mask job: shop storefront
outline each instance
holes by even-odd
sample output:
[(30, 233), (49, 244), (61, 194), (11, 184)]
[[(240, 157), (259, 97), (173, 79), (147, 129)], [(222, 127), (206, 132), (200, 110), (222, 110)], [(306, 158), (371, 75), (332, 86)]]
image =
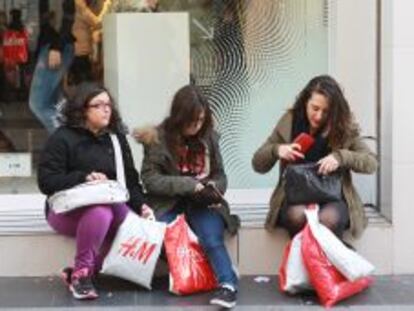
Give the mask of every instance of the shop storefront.
[[(103, 30), (102, 40), (96, 39), (89, 54), (92, 80), (103, 80), (114, 93), (124, 117), (131, 128), (150, 121), (155, 122), (163, 117), (164, 110), (148, 106), (155, 105), (147, 93), (137, 94), (136, 100), (125, 100), (127, 91), (134, 87), (128, 85), (128, 81), (141, 81), (132, 76), (118, 77), (113, 70), (122, 68), (123, 63), (114, 60), (129, 47), (113, 45), (114, 36), (109, 25), (121, 25), (123, 17), (149, 19), (148, 24), (156, 28), (156, 19), (163, 23), (162, 18), (170, 13), (179, 15), (175, 25), (182, 25), (179, 32), (184, 34), (168, 47), (179, 61), (174, 68), (164, 67), (167, 72), (178, 72), (176, 83), (194, 83), (200, 86), (210, 100), (221, 139), (225, 167), (229, 178), (228, 198), (236, 211), (241, 213), (245, 226), (262, 230), (269, 195), (278, 177), (277, 169), (266, 175), (258, 175), (251, 167), (251, 155), (265, 139), (279, 118), (292, 104), (297, 93), (312, 76), (326, 73), (334, 76), (342, 85), (368, 144), (381, 154), (383, 150), (379, 143), (386, 127), (386, 122), (381, 123), (382, 88), (380, 76), (381, 1), (300, 0), (226, 1), (211, 0), (183, 1), (160, 0), (155, 8), (147, 7), (137, 0), (135, 6), (130, 6), (134, 1), (112, 1), (103, 24), (95, 26), (94, 31)], [(20, 10), (23, 27), (28, 35), (28, 60), (17, 67), (12, 75), (2, 64), (0, 100), (0, 206), (14, 204), (19, 206), (33, 202), (33, 210), (42, 211), (42, 198), (36, 184), (36, 170), (39, 154), (49, 133), (29, 108), (30, 85), (36, 62), (37, 43), (44, 23), (59, 27), (62, 14), (61, 1), (1, 0), (0, 5), (0, 21), (3, 33), (8, 29), (11, 9)], [(367, 210), (384, 223), (392, 216), (391, 208), (382, 194), (382, 187), (388, 175), (354, 176)], [(172, 92), (162, 76), (147, 75), (152, 66), (163, 68), (164, 62), (154, 56), (159, 52), (153, 51), (154, 59), (141, 59), (139, 64), (150, 64), (137, 74), (151, 79), (148, 93), (159, 92), (166, 101), (159, 105), (168, 105), (167, 101)], [(0, 230), (4, 234), (32, 232), (35, 223), (39, 232), (49, 232), (38, 211), (35, 217), (30, 213), (31, 220), (15, 226), (0, 220)], [(131, 47), (136, 43), (137, 48), (157, 32), (167, 40), (171, 40), (171, 27), (156, 29), (122, 28), (124, 32), (143, 38), (142, 42), (131, 42)], [(77, 86), (70, 70), (63, 80), (63, 90), (69, 94)], [(97, 14), (103, 9), (105, 0), (87, 1), (91, 11)], [(142, 114), (133, 119), (127, 114), (135, 109)], [(141, 154), (138, 147), (135, 152), (138, 168)], [(387, 261), (381, 271), (390, 272), (390, 265)], [(10, 206), (5, 213), (15, 209)], [(13, 213), (13, 217), (25, 214)], [(57, 106), (65, 101), (59, 100)]]
[[(334, 27), (337, 22), (334, 12), (335, 6), (324, 0), (316, 0), (310, 5), (304, 1), (160, 1), (157, 11), (166, 12), (188, 12), (190, 39), (190, 80), (203, 88), (210, 99), (221, 135), (227, 172), (230, 177), (230, 189), (243, 189), (271, 188), (277, 178), (277, 170), (266, 176), (255, 174), (250, 166), (251, 155), (273, 126), (275, 122), (292, 103), (297, 92), (315, 75), (334, 71), (336, 53)], [(41, 21), (39, 15), (49, 18), (38, 1), (3, 1), (4, 12), (13, 8), (19, 8), (22, 13), (22, 22), (29, 35), (29, 45), (30, 57), (22, 73), (25, 84), (13, 91), (11, 83), (4, 84), (2, 93), (11, 93), (2, 102), (2, 133), (10, 146), (8, 151), (27, 152), (30, 158), (30, 162), (21, 162), (21, 166), (28, 169), (8, 173), (12, 179), (1, 179), (1, 193), (31, 193), (36, 191), (35, 176), (37, 159), (47, 134), (28, 108), (28, 93), (36, 59), (35, 55)], [(364, 135), (376, 139), (376, 120), (368, 120), (368, 126), (364, 120), (362, 124)], [(52, 23), (59, 25), (58, 17), (62, 15), (61, 8), (55, 0), (48, 7), (55, 14)], [(376, 189), (366, 189), (367, 202), (376, 206)], [(365, 112), (360, 104), (351, 102), (359, 114)], [(11, 156), (11, 167), (19, 166), (19, 161)], [(93, 71), (98, 72), (102, 62), (95, 62)], [(375, 112), (374, 95), (368, 108)], [(119, 10), (132, 8), (122, 6), (120, 0)], [(91, 9), (99, 13), (99, 4)], [(70, 74), (63, 83), (71, 82)], [(94, 46), (94, 54), (100, 46)], [(98, 73), (94, 78), (100, 78)]]

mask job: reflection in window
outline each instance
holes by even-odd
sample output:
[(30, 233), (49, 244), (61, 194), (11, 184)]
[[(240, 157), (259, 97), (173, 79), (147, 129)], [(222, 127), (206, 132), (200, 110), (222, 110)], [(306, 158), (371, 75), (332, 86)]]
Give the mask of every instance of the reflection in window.
[(259, 176), (252, 171), (250, 163), (252, 153), (270, 132), (278, 118), (293, 102), (295, 95), (312, 76), (327, 72), (328, 62), (327, 31), (327, 2), (323, 0), (308, 1), (304, 0), (269, 0), (253, 1), (239, 0), (217, 1), (195, 1), (202, 4), (197, 6), (191, 5), (194, 1), (180, 1), (181, 5), (180, 9), (189, 10), (191, 19), (192, 75), (194, 82), (202, 87), (210, 98), (222, 137), (221, 143), (227, 172), (229, 176), (230, 188), (260, 188), (274, 186), (277, 172), (265, 176)]
[[(158, 11), (186, 11), (190, 13), (190, 24), (192, 80), (203, 89), (210, 98), (218, 126), (222, 136), (221, 144), (231, 188), (260, 188), (273, 186), (277, 172), (265, 176), (259, 176), (251, 171), (250, 160), (253, 152), (269, 133), (278, 118), (293, 101), (293, 97), (311, 76), (327, 72), (328, 61), (327, 46), (327, 0), (262, 0), (258, 1), (234, 0), (159, 0)], [(31, 176), (7, 178), (0, 176), (0, 192), (37, 192), (34, 173), (39, 153), (48, 135), (44, 128), (28, 107), (28, 93), (35, 68), (40, 25), (48, 25), (59, 28), (62, 15), (62, 1), (32, 0), (0, 1), (0, 33), (2, 37), (10, 19), (9, 9), (20, 7), (23, 24), (29, 31), (29, 56), (27, 62), (8, 72), (4, 65), (4, 58), (0, 54), (0, 156), (10, 152), (29, 153), (33, 164)], [(97, 44), (84, 55), (79, 45), (76, 64), (63, 81), (67, 94), (76, 87), (77, 79), (102, 79), (101, 45)], [(102, 7), (104, 0), (87, 1), (92, 12), (99, 13)], [(86, 38), (99, 38), (99, 33), (91, 35), (87, 33)], [(85, 65), (89, 68), (86, 77), (82, 76)], [(81, 27), (85, 21), (78, 21), (76, 25)]]
[[(47, 137), (57, 125), (55, 117), (59, 108), (73, 93), (79, 83), (86, 80), (103, 80), (101, 37), (102, 18), (109, 9), (110, 0), (87, 0), (74, 2), (67, 0), (52, 1), (44, 0), (1, 0), (0, 5), (0, 34), (1, 38), (0, 69), (0, 193), (37, 192), (35, 171), (39, 156)], [(51, 63), (56, 64), (55, 69), (51, 69)]]

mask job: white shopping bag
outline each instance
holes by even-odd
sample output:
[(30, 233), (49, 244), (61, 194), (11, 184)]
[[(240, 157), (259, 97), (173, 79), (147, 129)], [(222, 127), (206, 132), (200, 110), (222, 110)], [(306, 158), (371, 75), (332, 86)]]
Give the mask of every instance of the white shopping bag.
[(374, 266), (359, 254), (345, 246), (339, 238), (330, 230), (325, 226), (319, 222), (318, 213), (318, 207), (314, 208), (309, 208), (305, 210), (306, 217), (312, 233), (314, 237), (329, 260), (348, 280), (353, 281), (372, 274), (375, 268)]
[(292, 294), (296, 294), (304, 291), (313, 290), (309, 280), (308, 273), (304, 265), (301, 251), (302, 239), (302, 232), (297, 233), (286, 247), (284, 256), (287, 256), (283, 260), (282, 264), (279, 270), (279, 284), (282, 291)]
[(161, 222), (146, 220), (131, 212), (129, 212), (124, 221), (119, 228), (110, 250), (103, 263), (101, 272), (105, 274), (116, 276), (136, 283), (145, 287), (151, 290), (151, 283), (156, 264), (159, 257), (166, 229), (166, 224)]

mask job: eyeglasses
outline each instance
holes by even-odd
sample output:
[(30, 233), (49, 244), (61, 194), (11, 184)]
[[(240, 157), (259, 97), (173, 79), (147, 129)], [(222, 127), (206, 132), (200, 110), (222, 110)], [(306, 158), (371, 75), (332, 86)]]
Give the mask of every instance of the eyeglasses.
[(103, 109), (105, 108), (112, 109), (112, 103), (110, 102), (95, 102), (97, 103), (92, 103), (87, 106), (88, 108), (97, 109)]

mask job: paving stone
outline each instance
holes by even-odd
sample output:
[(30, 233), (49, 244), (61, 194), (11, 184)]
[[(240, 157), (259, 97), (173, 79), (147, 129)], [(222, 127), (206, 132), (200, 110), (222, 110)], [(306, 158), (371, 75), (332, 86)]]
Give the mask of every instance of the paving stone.
[[(168, 277), (162, 277), (154, 279), (152, 292), (132, 283), (115, 278), (100, 276), (97, 280), (97, 287), (99, 288), (100, 298), (93, 301), (75, 301), (58, 277), (34, 278), (21, 277), (17, 278), (0, 278), (0, 310), (11, 308), (15, 310), (70, 310), (76, 309), (101, 310), (104, 306), (106, 310), (162, 310), (180, 310), (184, 309), (199, 310), (218, 310), (208, 304), (212, 293), (204, 293), (183, 297), (173, 295), (168, 292)], [(404, 275), (402, 276), (378, 276), (373, 286), (367, 290), (338, 304), (334, 310), (381, 310), (414, 310), (414, 275)], [(279, 293), (276, 276), (267, 276), (259, 282), (255, 281), (256, 276), (245, 276), (241, 278), (237, 310), (267, 310), (324, 310), (319, 304), (317, 298), (312, 295), (301, 295), (292, 297)]]

